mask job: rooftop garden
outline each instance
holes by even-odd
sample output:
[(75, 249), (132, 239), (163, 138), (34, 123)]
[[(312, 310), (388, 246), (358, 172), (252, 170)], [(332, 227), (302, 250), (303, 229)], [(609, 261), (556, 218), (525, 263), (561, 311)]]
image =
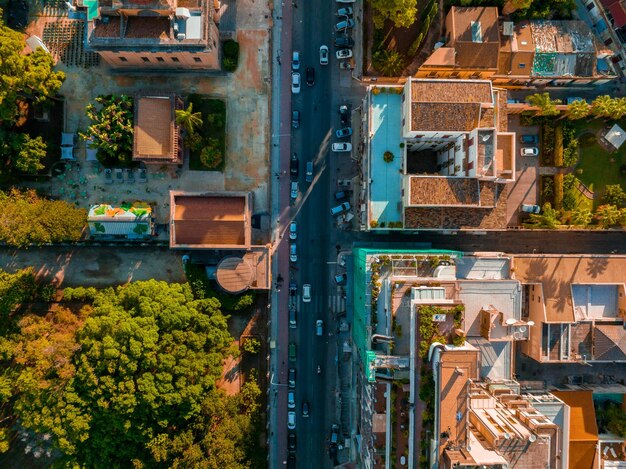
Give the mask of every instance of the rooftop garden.
[(444, 308), (428, 305), (420, 306), (418, 309), (420, 356), (424, 359), (427, 357), (430, 346), (436, 342), (458, 346), (464, 345), (465, 341), (465, 337), (456, 334), (454, 330), (462, 328), (463, 321), (464, 305), (460, 304), (450, 308)]
[(177, 112), (177, 122), (183, 127), (185, 134), (185, 143), (189, 150), (190, 159), (189, 166), (191, 170), (210, 171), (223, 171), (225, 166), (226, 146), (226, 104), (223, 100), (210, 98), (202, 95), (193, 94), (188, 97), (188, 106), (186, 110)]

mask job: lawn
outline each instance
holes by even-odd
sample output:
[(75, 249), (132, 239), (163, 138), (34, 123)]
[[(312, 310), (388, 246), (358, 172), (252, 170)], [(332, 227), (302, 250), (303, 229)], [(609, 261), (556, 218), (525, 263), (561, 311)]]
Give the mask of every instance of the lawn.
[[(188, 102), (193, 104), (193, 111), (202, 113), (202, 126), (197, 132), (201, 137), (200, 143), (194, 148), (190, 148), (190, 170), (211, 171), (223, 171), (225, 166), (226, 134), (226, 104), (223, 100), (210, 98), (202, 95), (193, 94), (188, 97)], [(201, 162), (201, 155), (202, 149), (206, 147), (212, 139), (217, 140), (217, 147), (221, 154), (221, 159), (215, 163), (212, 167), (208, 167)]]
[[(579, 132), (580, 150), (580, 155), (578, 163), (576, 166), (576, 176), (582, 182), (591, 190), (595, 193), (594, 202), (594, 209), (603, 203), (601, 199), (606, 185), (619, 184), (626, 190), (626, 175), (621, 173), (620, 169), (622, 165), (626, 163), (626, 145), (623, 145), (617, 152), (611, 153), (607, 151), (599, 144), (595, 138), (586, 139), (583, 134), (591, 132), (595, 132), (609, 124), (599, 120), (595, 120), (590, 122), (576, 122), (575, 126)], [(626, 122), (620, 121), (619, 126), (626, 126)], [(582, 169), (582, 173), (578, 172)]]

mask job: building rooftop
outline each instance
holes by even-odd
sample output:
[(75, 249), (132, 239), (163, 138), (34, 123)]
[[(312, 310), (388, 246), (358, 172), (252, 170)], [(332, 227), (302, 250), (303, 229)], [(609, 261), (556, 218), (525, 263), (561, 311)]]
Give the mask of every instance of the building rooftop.
[(174, 117), (176, 109), (182, 107), (182, 102), (173, 95), (167, 96), (139, 96), (135, 97), (134, 112), (135, 120), (134, 124), (133, 159), (147, 162), (168, 163), (178, 163), (183, 158), (179, 148), (179, 129)]
[(616, 28), (620, 28), (626, 25), (626, 10), (621, 0), (600, 0), (603, 6), (609, 11), (611, 16), (613, 19), (613, 26)]
[(433, 176), (410, 176), (410, 206), (439, 206), (443, 205), (474, 206), (480, 206), (480, 188), (479, 181), (475, 178), (456, 178)]
[(472, 130), (478, 126), (481, 114), (481, 107), (480, 103), (465, 103), (453, 102), (449, 103), (433, 102), (413, 102), (411, 105), (411, 130), (416, 131), (451, 131), (458, 132), (462, 131), (467, 132)]
[[(524, 284), (542, 284), (545, 309), (545, 318), (547, 322), (567, 322), (572, 323), (585, 317), (576, 317), (571, 286), (575, 284), (587, 285), (602, 284), (608, 284), (619, 285), (623, 292), (624, 276), (626, 269), (626, 257), (620, 256), (600, 256), (553, 255), (549, 256), (518, 256), (514, 257), (515, 277)], [(604, 290), (599, 289), (591, 289), (589, 294), (598, 293), (593, 298), (606, 298)]]
[(457, 7), (453, 6), (448, 14), (451, 27), (450, 45), (456, 49), (456, 65), (465, 68), (489, 68), (493, 69), (497, 67), (499, 43), (498, 7)]
[(413, 79), (411, 83), (411, 101), (423, 103), (470, 103), (493, 104), (493, 100), (491, 82), (484, 80), (441, 80)]

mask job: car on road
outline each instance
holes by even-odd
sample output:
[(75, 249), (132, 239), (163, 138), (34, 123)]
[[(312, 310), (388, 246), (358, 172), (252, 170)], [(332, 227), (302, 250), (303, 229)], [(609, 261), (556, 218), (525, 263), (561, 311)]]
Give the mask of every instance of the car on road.
[(313, 86), (315, 82), (315, 69), (312, 67), (307, 67), (306, 70), (306, 82), (308, 86)]
[(287, 469), (295, 469), (296, 467), (296, 459), (295, 454), (289, 454), (287, 460)]
[(306, 166), (305, 181), (310, 184), (313, 180), (313, 172), (314, 166), (312, 161), (307, 161)]
[(355, 23), (353, 19), (349, 18), (350, 19), (339, 21), (335, 26), (335, 31), (337, 32), (344, 31), (346, 30), (354, 27)]
[(320, 58), (320, 65), (328, 65), (329, 61), (329, 50), (327, 46), (326, 45), (322, 45), (319, 50)]
[(521, 156), (538, 156), (540, 150), (536, 147), (522, 147), (520, 151)]
[(525, 134), (520, 136), (520, 142), (524, 144), (537, 144), (539, 139), (538, 140), (538, 135), (533, 135)]
[(345, 202), (335, 207), (331, 208), (331, 214), (332, 216), (336, 216), (341, 214), (351, 209), (349, 208), (351, 207), (349, 202)]
[(288, 429), (293, 430), (296, 428), (296, 415), (294, 411), (289, 411), (288, 414)]
[(295, 452), (296, 450), (296, 434), (294, 433), (289, 433), (288, 438), (288, 450), (291, 452)]
[(520, 208), (521, 212), (536, 214), (540, 213), (541, 209), (539, 205), (522, 204)]
[(297, 250), (295, 242), (290, 245), (290, 260), (291, 262), (296, 263), (298, 259), (297, 254)]
[(333, 445), (337, 445), (338, 441), (339, 433), (339, 426), (336, 424), (332, 424), (331, 429), (331, 433), (330, 444)]
[(344, 191), (339, 191), (334, 194), (335, 201), (339, 201), (346, 198), (347, 196), (346, 192)]
[(289, 357), (289, 361), (296, 361), (296, 344), (292, 342), (289, 345), (288, 353)]
[(293, 110), (292, 113), (292, 127), (295, 129), (299, 128), (300, 124), (300, 112), (297, 110)]
[(340, 48), (338, 47), (345, 48), (352, 48), (354, 45), (354, 40), (351, 38), (347, 36), (339, 36), (334, 39), (334, 46)]
[(311, 302), (311, 285), (309, 284), (304, 284), (303, 286), (302, 297), (302, 301), (305, 302)]
[(310, 415), (310, 406), (308, 402), (306, 401), (304, 401), (302, 405), (302, 417), (304, 418), (308, 418)]
[(293, 94), (299, 94), (300, 92), (300, 82), (301, 84), (300, 78), (300, 74), (297, 72), (293, 72), (292, 75), (292, 80), (291, 89)]
[(335, 142), (337, 143), (333, 143), (331, 148), (333, 152), (349, 152), (353, 149), (351, 143), (343, 142)]
[(295, 297), (297, 293), (297, 286), (296, 282), (291, 281), (289, 285), (289, 296), (291, 297)]
[(292, 54), (292, 70), (299, 70), (300, 66), (300, 55), (299, 51), (293, 51)]
[(297, 178), (299, 174), (299, 161), (298, 157), (296, 153), (293, 153), (290, 160), (290, 173), (292, 177)]
[(334, 279), (336, 284), (338, 285), (342, 285), (346, 283), (347, 279), (347, 275), (346, 273), (342, 273), (342, 274), (335, 275)]
[(316, 322), (316, 335), (318, 336), (322, 336), (323, 334), (323, 321), (320, 319), (319, 318)]
[(288, 394), (288, 409), (295, 409), (295, 391), (289, 391)]
[(337, 138), (343, 138), (351, 136), (353, 132), (351, 127), (346, 127), (336, 130), (335, 134)]
[(337, 51), (336, 52), (336, 58), (339, 59), (345, 59), (350, 58), (353, 56), (352, 51), (351, 49), (341, 49)]
[(296, 181), (292, 181), (291, 184), (290, 196), (292, 200), (296, 200), (298, 197), (298, 182)]
[(339, 106), (339, 111), (341, 123), (342, 125), (346, 126), (349, 124), (350, 116), (350, 110), (348, 105), (344, 104)]
[(343, 7), (338, 10), (337, 13), (338, 16), (348, 16), (353, 14), (353, 10), (352, 7)]
[(295, 388), (296, 376), (296, 372), (295, 368), (289, 368), (288, 375), (288, 387), (289, 389), (293, 389)]
[(290, 224), (289, 229), (289, 239), (294, 240), (298, 239), (297, 238), (297, 223), (296, 221), (292, 221)]
[(297, 312), (295, 308), (290, 308), (289, 311), (289, 328), (295, 329), (297, 326), (296, 318), (297, 314)]

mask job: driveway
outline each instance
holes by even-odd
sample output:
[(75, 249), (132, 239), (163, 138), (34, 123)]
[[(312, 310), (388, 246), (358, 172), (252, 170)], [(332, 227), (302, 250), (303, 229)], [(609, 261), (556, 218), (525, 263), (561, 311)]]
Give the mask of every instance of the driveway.
[(35, 269), (39, 278), (50, 280), (56, 287), (83, 286), (103, 287), (123, 284), (133, 281), (153, 279), (171, 282), (185, 282), (185, 277), (182, 268), (181, 253), (164, 248), (151, 247), (147, 248), (133, 247), (60, 247), (55, 246), (21, 250), (0, 248), (0, 263), (5, 271), (11, 272), (31, 266)]

